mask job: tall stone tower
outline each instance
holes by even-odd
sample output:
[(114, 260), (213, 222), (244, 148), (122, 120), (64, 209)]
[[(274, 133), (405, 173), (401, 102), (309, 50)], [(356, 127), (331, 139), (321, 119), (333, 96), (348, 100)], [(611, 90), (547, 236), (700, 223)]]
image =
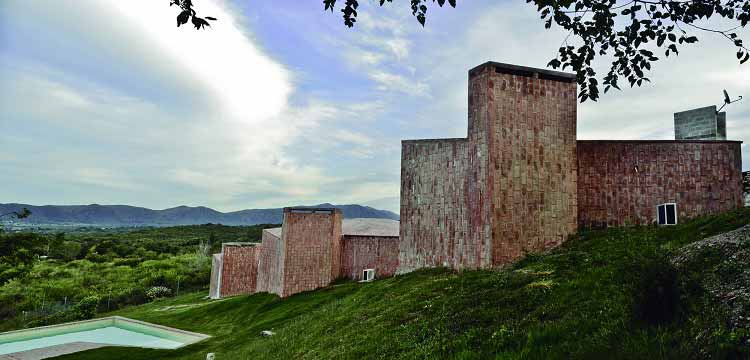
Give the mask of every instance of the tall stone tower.
[(285, 208), (281, 238), (283, 257), (282, 291), (279, 295), (283, 297), (300, 292), (311, 290), (326, 286), (339, 277), (341, 253), (342, 221), (343, 217), (341, 210), (333, 208)]
[(575, 76), (570, 74), (498, 63), (488, 62), (469, 71), (469, 106), (467, 138), (449, 139), (408, 140), (402, 142), (400, 271), (404, 272), (424, 266), (448, 266), (456, 268), (483, 268), (503, 265), (519, 258), (528, 252), (541, 250), (557, 246), (577, 229), (576, 90)]
[(493, 265), (501, 265), (517, 259), (529, 251), (538, 251), (558, 246), (577, 229), (577, 193), (576, 120), (577, 98), (575, 77), (569, 74), (497, 63), (486, 63), (469, 71), (469, 141), (477, 144), (477, 149), (487, 154), (482, 160), (487, 168), (486, 191), (490, 201), (490, 210)]

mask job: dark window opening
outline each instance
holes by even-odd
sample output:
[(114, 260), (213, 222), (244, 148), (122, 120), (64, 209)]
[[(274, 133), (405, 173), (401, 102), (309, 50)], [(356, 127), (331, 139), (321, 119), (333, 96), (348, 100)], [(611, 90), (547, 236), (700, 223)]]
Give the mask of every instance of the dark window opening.
[(662, 204), (657, 206), (658, 214), (658, 225), (677, 225), (677, 220), (676, 203), (668, 203), (666, 204)]

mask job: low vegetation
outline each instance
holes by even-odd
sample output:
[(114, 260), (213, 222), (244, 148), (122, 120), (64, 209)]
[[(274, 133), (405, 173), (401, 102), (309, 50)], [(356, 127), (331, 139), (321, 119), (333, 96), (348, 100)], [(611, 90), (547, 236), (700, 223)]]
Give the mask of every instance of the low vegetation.
[(109, 229), (83, 228), (70, 232), (0, 233), (0, 331), (88, 318), (99, 312), (110, 311), (124, 306), (141, 304), (156, 299), (207, 288), (210, 275), (210, 254), (219, 251), (223, 242), (238, 241), (260, 241), (262, 229), (271, 225), (234, 227), (208, 224), (206, 225), (137, 229)]
[[(211, 339), (173, 351), (138, 349), (103, 348), (72, 355), (68, 359), (203, 359), (208, 352), (216, 353), (216, 359), (359, 359), (363, 358), (550, 359), (746, 358), (750, 356), (747, 330), (734, 326), (731, 317), (738, 307), (747, 315), (747, 300), (730, 303), (717, 300), (711, 284), (712, 278), (723, 279), (723, 271), (750, 273), (750, 260), (735, 258), (727, 263), (724, 252), (703, 252), (693, 261), (675, 261), (676, 257), (684, 258), (684, 247), (704, 238), (750, 224), (750, 208), (718, 216), (701, 218), (672, 227), (640, 227), (583, 232), (552, 253), (530, 256), (509, 268), (496, 271), (470, 271), (456, 272), (444, 269), (428, 269), (371, 283), (339, 282), (327, 288), (282, 299), (265, 293), (212, 301), (206, 299), (203, 291), (118, 310), (115, 314), (212, 335)], [(276, 333), (269, 337), (260, 335), (264, 329)], [(746, 238), (737, 247), (750, 247)]]

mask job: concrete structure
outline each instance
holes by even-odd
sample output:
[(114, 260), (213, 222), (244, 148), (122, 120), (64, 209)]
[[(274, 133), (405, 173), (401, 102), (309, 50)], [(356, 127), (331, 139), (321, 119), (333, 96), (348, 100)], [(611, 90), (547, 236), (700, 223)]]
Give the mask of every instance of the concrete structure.
[(685, 111), (674, 113), (675, 140), (726, 140), (726, 112), (717, 112), (716, 105)]
[(282, 228), (264, 229), (261, 244), (251, 243), (227, 243), (222, 246), (222, 253), (213, 256), (210, 297), (215, 298), (260, 292), (274, 293), (282, 297), (323, 287), (340, 278), (361, 279), (363, 270), (374, 269), (377, 277), (392, 276), (398, 267), (398, 221), (382, 219), (352, 219), (342, 220), (342, 213), (339, 209), (306, 208), (285, 208)]
[(745, 206), (750, 206), (750, 171), (743, 173), (743, 186), (744, 198)]
[[(656, 221), (658, 204), (673, 203), (677, 219), (731, 210), (741, 206), (741, 141), (576, 141), (576, 90), (575, 75), (506, 64), (488, 62), (469, 71), (469, 109), (467, 138), (453, 139), (407, 140), (402, 142), (400, 251), (399, 255), (400, 273), (423, 267), (485, 268), (505, 265), (529, 253), (556, 247), (580, 227), (650, 224)], [(683, 122), (684, 112), (675, 115), (682, 132), (691, 121)], [(720, 137), (719, 120), (714, 117), (713, 137)], [(680, 136), (698, 136), (698, 130), (690, 130)]]

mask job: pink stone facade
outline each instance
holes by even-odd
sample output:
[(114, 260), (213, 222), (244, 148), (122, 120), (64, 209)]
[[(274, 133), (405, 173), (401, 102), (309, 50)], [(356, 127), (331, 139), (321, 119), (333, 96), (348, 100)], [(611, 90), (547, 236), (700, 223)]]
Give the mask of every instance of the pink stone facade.
[[(489, 62), (470, 70), (468, 84), (469, 103), (467, 138), (453, 139), (403, 140), (402, 145), (399, 272), (406, 272), (423, 267), (446, 266), (457, 269), (498, 267), (513, 262), (528, 253), (543, 251), (560, 245), (580, 227), (653, 223), (657, 204), (677, 202), (678, 219), (732, 210), (742, 205), (740, 141), (576, 141), (577, 89), (574, 75), (506, 64)], [(631, 171), (637, 163), (641, 172)]]
[(402, 141), (400, 223), (393, 226), (384, 223), (351, 221), (342, 226), (342, 213), (334, 209), (285, 208), (282, 228), (264, 230), (262, 244), (255, 246), (226, 246), (220, 257), (214, 257), (211, 291), (223, 296), (245, 293), (268, 292), (284, 297), (326, 286), (338, 278), (360, 280), (364, 269), (375, 269), (377, 279), (426, 267), (444, 266), (459, 269), (502, 267), (530, 253), (556, 248), (579, 228), (650, 224), (656, 220), (657, 205), (676, 202), (677, 220), (727, 211), (743, 206), (740, 141), (719, 140), (637, 141), (577, 141), (577, 85), (573, 74), (489, 62), (470, 70), (468, 82), (468, 137), (449, 139), (406, 140)]
[(682, 141), (578, 141), (578, 203), (579, 222), (582, 227), (598, 227), (653, 224), (657, 217), (657, 205), (665, 203), (677, 203), (678, 220), (728, 211), (742, 206), (741, 142), (735, 141), (715, 141), (686, 140)]
[(284, 246), (284, 259), (282, 292), (277, 294), (283, 297), (297, 293), (311, 290), (326, 286), (338, 277), (341, 255), (340, 251), (342, 214), (340, 210), (335, 209), (328, 212), (311, 212), (307, 210), (290, 210), (284, 212), (284, 221), (282, 229), (282, 242)]
[(256, 244), (238, 243), (226, 243), (222, 245), (221, 273), (219, 282), (220, 296), (231, 296), (246, 293), (255, 292), (257, 275), (257, 252), (258, 248)]
[(283, 297), (327, 286), (338, 278), (360, 280), (364, 269), (376, 269), (376, 277), (392, 276), (398, 267), (398, 234), (388, 235), (395, 232), (397, 227), (390, 223), (384, 229), (382, 224), (363, 221), (350, 223), (352, 232), (359, 235), (344, 235), (342, 228), (343, 216), (339, 209), (285, 208), (282, 228), (263, 230), (262, 244), (236, 243), (224, 245), (221, 254), (214, 255), (210, 289), (211, 298), (261, 292), (273, 293)]
[(363, 280), (363, 270), (368, 269), (374, 269), (376, 278), (390, 277), (394, 275), (398, 269), (399, 237), (373, 236), (357, 236), (345, 235), (343, 239), (341, 277), (357, 280)]
[(402, 142), (400, 272), (406, 272), (420, 267), (445, 266), (456, 268), (483, 268), (503, 265), (519, 258), (528, 252), (541, 250), (557, 246), (577, 229), (576, 189), (576, 85), (571, 75), (521, 67), (486, 64), (469, 71), (469, 122), (467, 138), (455, 139), (408, 140)]

